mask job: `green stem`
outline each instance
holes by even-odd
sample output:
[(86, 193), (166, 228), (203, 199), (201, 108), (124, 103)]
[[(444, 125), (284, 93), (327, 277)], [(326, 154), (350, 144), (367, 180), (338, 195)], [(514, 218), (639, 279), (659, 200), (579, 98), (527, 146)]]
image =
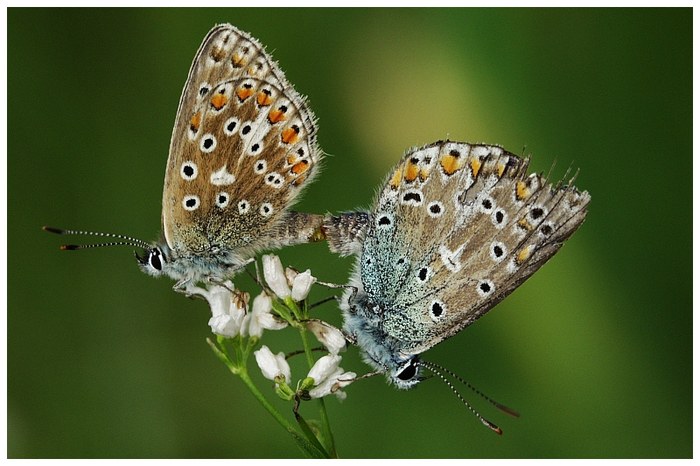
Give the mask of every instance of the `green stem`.
[(232, 361), (226, 349), (226, 339), (222, 337), (217, 337), (217, 345), (207, 338), (207, 342), (216, 355), (229, 369), (234, 374), (240, 376), (245, 384), (254, 396), (273, 417), (287, 432), (291, 434), (297, 445), (306, 455), (312, 458), (328, 458), (329, 456), (325, 450), (320, 449), (310, 442), (296, 431), (291, 423), (286, 420), (266, 399), (254, 384), (247, 371), (246, 361), (250, 352), (257, 342), (252, 338), (247, 340), (246, 345), (239, 336), (235, 341), (229, 341), (234, 351), (236, 362)]
[(301, 428), (302, 432), (306, 435), (307, 439), (318, 449), (326, 453), (326, 458), (332, 457), (327, 453), (325, 448), (321, 443), (308, 424), (298, 411), (298, 403), (294, 409), (294, 414), (298, 424)]
[[(327, 448), (331, 456), (332, 457), (336, 458), (337, 456), (333, 434), (331, 430), (328, 416), (324, 401), (322, 398), (317, 399), (321, 416), (321, 422), (327, 442)], [(304, 327), (299, 328), (301, 338), (309, 369), (313, 368), (314, 360), (312, 353), (312, 349), (308, 339), (308, 336)]]
[(239, 370), (238, 374), (248, 388), (255, 397), (283, 428), (293, 435), (298, 435), (293, 426), (271, 405), (257, 388), (248, 374), (246, 370)]
[(257, 388), (249, 376), (245, 368), (240, 368), (238, 374), (254, 396), (273, 417), (294, 439), (299, 447), (309, 456), (313, 458), (329, 458), (327, 452), (321, 451), (303, 436), (299, 434), (290, 422), (285, 418), (271, 405)]

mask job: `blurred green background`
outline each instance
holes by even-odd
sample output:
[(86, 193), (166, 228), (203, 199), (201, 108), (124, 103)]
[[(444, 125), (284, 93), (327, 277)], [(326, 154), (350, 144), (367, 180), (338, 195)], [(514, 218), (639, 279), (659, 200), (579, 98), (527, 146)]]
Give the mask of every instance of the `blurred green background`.
[[(42, 225), (120, 232), (151, 240), (158, 237), (162, 180), (175, 111), (191, 60), (204, 35), (214, 23), (229, 22), (261, 39), (320, 119), (319, 143), (328, 154), (322, 176), (308, 188), (299, 209), (313, 212), (336, 211), (369, 205), (379, 182), (405, 149), (443, 138), (500, 144), (516, 153), (533, 153), (532, 169), (546, 171), (556, 159), (555, 177), (571, 166), (581, 168), (577, 185), (593, 194), (588, 220), (556, 257), (484, 319), (428, 352), (425, 358), (455, 370), (494, 398), (522, 412), (518, 421), (504, 416), (464, 388), (464, 394), (482, 414), (504, 429), (502, 438), (485, 429), (437, 379), (400, 393), (377, 377), (349, 386), (346, 401), (326, 400), (341, 457), (692, 457), (691, 177), (692, 9), (10, 9), (8, 13), (8, 453), (9, 457), (284, 457), (300, 455), (293, 442), (214, 356), (205, 342), (209, 334), (206, 304), (173, 293), (169, 279), (153, 280), (139, 272), (127, 247), (64, 254), (57, 249), (63, 239), (39, 231)], [(345, 283), (353, 260), (332, 256), (323, 243), (282, 250), (282, 260), (329, 282)], [(264, 341), (277, 352), (299, 349), (298, 339), (290, 331), (267, 333)], [(361, 374), (367, 369), (351, 347), (342, 365)], [(285, 415), (292, 413), (253, 368), (255, 378)], [(338, 307), (332, 303), (320, 307), (318, 316), (339, 324)], [(257, 289), (242, 275), (235, 281), (243, 289)], [(296, 378), (304, 375), (303, 366), (292, 366)], [(330, 294), (319, 287), (315, 299)], [(302, 410), (313, 418), (312, 404)]]

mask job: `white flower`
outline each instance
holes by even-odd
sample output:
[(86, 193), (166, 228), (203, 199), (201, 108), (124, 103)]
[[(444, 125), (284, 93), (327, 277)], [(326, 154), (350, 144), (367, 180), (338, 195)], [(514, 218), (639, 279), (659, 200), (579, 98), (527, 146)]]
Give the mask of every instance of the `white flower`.
[(264, 377), (270, 380), (274, 380), (277, 376), (282, 375), (288, 384), (291, 380), (291, 371), (283, 353), (281, 352), (276, 355), (271, 352), (267, 346), (263, 345), (260, 349), (254, 352), (257, 364), (260, 368)]
[(309, 391), (309, 395), (313, 398), (320, 398), (334, 393), (340, 400), (345, 399), (347, 395), (341, 389), (353, 382), (357, 376), (355, 372), (344, 372), (342, 368), (337, 368), (335, 371)]
[(262, 260), (264, 277), (268, 285), (275, 295), (282, 299), (289, 297), (291, 293), (282, 264), (278, 256), (274, 255), (263, 255)]
[(188, 287), (187, 290), (190, 294), (196, 294), (205, 298), (209, 304), (212, 315), (208, 323), (211, 328), (213, 333), (227, 337), (234, 337), (238, 335), (246, 321), (247, 303), (250, 296), (246, 293), (237, 294), (233, 292), (233, 284), (229, 281), (224, 283), (212, 285), (206, 290), (192, 286)]
[(310, 270), (306, 270), (305, 272), (296, 274), (293, 279), (291, 295), (293, 300), (297, 302), (303, 301), (308, 296), (311, 286), (316, 282), (316, 278), (312, 276)]
[(337, 328), (325, 322), (315, 319), (307, 321), (306, 326), (327, 349), (332, 354), (336, 354), (339, 352), (344, 350), (346, 346), (346, 340), (344, 334)]
[(314, 385), (317, 385), (334, 373), (338, 368), (341, 358), (339, 355), (326, 355), (317, 360), (307, 376), (314, 379)]
[(324, 356), (317, 361), (311, 369), (307, 377), (314, 379), (314, 387), (309, 391), (309, 395), (313, 398), (320, 398), (334, 393), (339, 399), (344, 399), (347, 395), (340, 390), (354, 381), (357, 375), (352, 372), (344, 372), (343, 368), (338, 367), (342, 357), (332, 354)]
[(262, 337), (263, 329), (274, 330), (278, 330), (286, 327), (288, 323), (278, 319), (271, 313), (272, 307), (272, 301), (270, 297), (263, 292), (254, 299), (252, 306), (252, 310), (248, 326), (248, 334), (252, 337)]

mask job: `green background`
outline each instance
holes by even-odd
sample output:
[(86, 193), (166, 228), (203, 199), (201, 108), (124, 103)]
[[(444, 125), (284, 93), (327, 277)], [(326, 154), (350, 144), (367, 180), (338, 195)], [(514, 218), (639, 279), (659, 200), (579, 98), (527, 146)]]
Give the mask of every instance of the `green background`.
[[(63, 239), (39, 231), (42, 224), (126, 233), (149, 240), (158, 236), (162, 179), (177, 102), (194, 53), (211, 25), (227, 21), (261, 39), (320, 119), (320, 144), (328, 154), (322, 175), (308, 188), (298, 209), (317, 213), (367, 206), (384, 175), (409, 147), (444, 138), (501, 144), (515, 153), (533, 153), (532, 169), (547, 171), (556, 159), (555, 176), (562, 176), (569, 165), (580, 169), (577, 185), (593, 194), (588, 220), (556, 257), (484, 319), (426, 353), (426, 358), (456, 371), (488, 394), (522, 412), (519, 420), (504, 416), (465, 388), (463, 393), (481, 413), (504, 429), (502, 438), (485, 429), (436, 378), (409, 392), (397, 392), (378, 376), (352, 385), (344, 402), (326, 400), (341, 457), (692, 457), (691, 177), (692, 9), (9, 9), (8, 18), (8, 456), (15, 457), (284, 457), (300, 455), (291, 439), (213, 355), (204, 340), (210, 335), (206, 304), (172, 293), (169, 279), (154, 280), (139, 273), (128, 247), (62, 254), (57, 248)], [(282, 250), (283, 261), (329, 282), (344, 283), (353, 261), (331, 255), (323, 243)], [(300, 348), (294, 331), (267, 333), (263, 340), (277, 352)], [(367, 369), (352, 347), (343, 360), (344, 369), (363, 373)], [(291, 408), (278, 399), (253, 366), (254, 376), (278, 408), (291, 417)], [(318, 316), (339, 324), (337, 305), (319, 307)], [(255, 292), (253, 282), (241, 275), (236, 285)], [(319, 287), (313, 296), (318, 299), (330, 293)], [(306, 374), (295, 362), (294, 377)], [(302, 412), (314, 418), (311, 403)]]

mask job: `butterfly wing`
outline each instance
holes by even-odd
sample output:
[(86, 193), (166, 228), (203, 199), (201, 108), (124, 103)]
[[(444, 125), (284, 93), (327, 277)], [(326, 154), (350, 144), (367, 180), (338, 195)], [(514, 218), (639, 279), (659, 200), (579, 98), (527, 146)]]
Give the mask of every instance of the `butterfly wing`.
[(304, 185), (313, 177), (322, 155), (317, 145), (315, 117), (305, 101), (286, 80), (283, 73), (256, 39), (230, 25), (215, 26), (205, 38), (193, 62), (180, 102), (172, 137), (164, 184), (162, 220), (165, 241), (177, 255), (195, 255), (218, 249), (233, 251), (239, 257), (249, 256), (260, 249), (289, 243), (288, 231), (283, 224), (291, 206)]
[(369, 301), (383, 312), (380, 325), (387, 335), (397, 340), (397, 349), (403, 354), (419, 354), (469, 325), (503, 299), (558, 251), (562, 244), (584, 221), (590, 196), (571, 186), (551, 185), (539, 174), (527, 175), (528, 161), (494, 146), (449, 142), (439, 142), (409, 152), (389, 177), (375, 204), (360, 260), (360, 277)]

